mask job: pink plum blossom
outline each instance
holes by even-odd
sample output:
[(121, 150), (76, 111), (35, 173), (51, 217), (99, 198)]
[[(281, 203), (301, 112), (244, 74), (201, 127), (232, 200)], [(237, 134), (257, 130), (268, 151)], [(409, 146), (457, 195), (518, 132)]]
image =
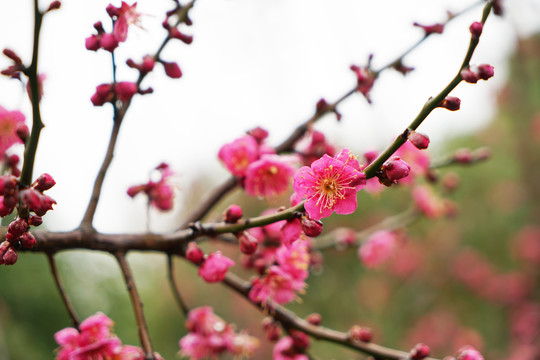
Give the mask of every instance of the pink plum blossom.
[(179, 344), (183, 355), (188, 356), (194, 360), (206, 358), (213, 358), (227, 351), (239, 356), (252, 354), (259, 344), (258, 339), (252, 337), (243, 332), (237, 334), (231, 326), (218, 316), (214, 314), (212, 308), (208, 306), (204, 306), (191, 310), (188, 314), (188, 318), (186, 322), (186, 327), (189, 333), (180, 339)]
[(135, 2), (132, 6), (122, 1), (121, 5), (120, 7), (116, 7), (111, 4), (107, 6), (107, 12), (111, 18), (115, 19), (114, 25), (113, 34), (115, 38), (118, 42), (122, 42), (126, 41), (127, 37), (128, 29), (129, 25), (138, 25), (139, 23), (141, 14), (136, 11), (137, 2)]
[(308, 356), (295, 347), (293, 339), (289, 336), (287, 336), (282, 338), (278, 341), (274, 347), (273, 352), (273, 360), (309, 360)]
[(173, 201), (174, 197), (174, 189), (169, 179), (174, 174), (167, 163), (162, 163), (155, 168), (159, 173), (161, 177), (158, 181), (150, 180), (148, 183), (140, 185), (135, 185), (128, 188), (127, 193), (130, 197), (133, 197), (140, 193), (145, 193), (148, 197), (150, 204), (159, 210), (164, 211), (172, 210), (174, 203)]
[(285, 304), (297, 298), (296, 292), (301, 291), (305, 288), (306, 285), (304, 281), (293, 278), (293, 276), (278, 266), (275, 265), (268, 268), (267, 272), (263, 277), (257, 278), (253, 281), (252, 287), (249, 293), (249, 297), (252, 302), (266, 304), (268, 300), (272, 300), (279, 304)]
[(256, 140), (253, 136), (247, 135), (237, 139), (230, 143), (223, 145), (219, 151), (218, 156), (227, 168), (234, 176), (241, 177), (245, 176), (246, 170), (249, 164), (257, 160), (259, 156), (258, 148), (258, 144)]
[(396, 245), (396, 237), (394, 233), (386, 230), (381, 230), (370, 235), (364, 244), (359, 249), (358, 255), (364, 265), (368, 268), (374, 268), (382, 264), (390, 258)]
[(412, 195), (414, 203), (418, 210), (427, 217), (433, 219), (438, 218), (445, 214), (446, 208), (444, 202), (434, 194), (432, 190), (426, 186), (415, 186), (412, 192)]
[(198, 273), (205, 281), (211, 283), (215, 282), (219, 282), (223, 280), (228, 270), (228, 268), (234, 265), (234, 261), (227, 257), (222, 255), (221, 251), (217, 251), (210, 254), (199, 268)]
[(292, 275), (293, 278), (303, 280), (308, 277), (308, 270), (310, 259), (309, 249), (305, 240), (298, 239), (292, 243), (289, 247), (283, 245), (276, 251), (276, 259), (281, 268), (288, 273)]
[(316, 221), (329, 216), (334, 212), (341, 214), (351, 214), (356, 210), (357, 204), (356, 193), (366, 184), (365, 175), (359, 169), (358, 161), (350, 154), (348, 150), (344, 150), (334, 158), (325, 154), (322, 158), (313, 162), (310, 167), (304, 166), (295, 174), (293, 181), (293, 188), (296, 193), (305, 199), (305, 208), (309, 216)]
[(274, 155), (265, 155), (249, 165), (246, 170), (245, 177), (245, 189), (248, 194), (252, 196), (265, 197), (270, 197), (279, 195), (285, 192), (289, 187), (290, 180), (294, 174), (295, 168), (289, 163), (288, 159), (282, 156)]
[(457, 360), (484, 360), (484, 358), (481, 353), (471, 346), (466, 346), (459, 350), (458, 353)]
[(25, 120), (25, 116), (21, 112), (16, 110), (12, 111), (7, 110), (0, 105), (0, 157), (4, 157), (6, 150), (16, 143), (23, 143), (17, 134), (17, 129), (22, 125), (24, 125)]

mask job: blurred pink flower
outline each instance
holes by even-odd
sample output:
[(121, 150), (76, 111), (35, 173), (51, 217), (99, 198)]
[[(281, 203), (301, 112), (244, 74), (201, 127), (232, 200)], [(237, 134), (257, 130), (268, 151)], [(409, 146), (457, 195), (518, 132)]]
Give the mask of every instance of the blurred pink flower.
[(223, 280), (228, 270), (228, 268), (234, 265), (234, 261), (227, 257), (222, 255), (221, 251), (217, 251), (210, 254), (199, 268), (198, 273), (205, 281), (211, 283), (215, 282), (219, 282)]
[(0, 156), (2, 159), (5, 155), (6, 150), (16, 143), (23, 143), (17, 134), (17, 130), (19, 126), (24, 125), (25, 120), (25, 116), (21, 112), (16, 110), (12, 111), (7, 110), (0, 105)]
[(380, 230), (370, 235), (364, 244), (359, 248), (358, 255), (363, 264), (368, 268), (374, 268), (379, 266), (388, 260), (392, 255), (397, 241), (396, 236), (393, 232), (385, 230)]

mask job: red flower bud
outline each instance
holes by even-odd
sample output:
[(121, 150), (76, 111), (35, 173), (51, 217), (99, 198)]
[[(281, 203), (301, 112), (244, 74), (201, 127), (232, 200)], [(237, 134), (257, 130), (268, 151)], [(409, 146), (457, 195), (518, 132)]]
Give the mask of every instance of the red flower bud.
[(419, 343), (412, 349), (410, 353), (411, 355), (411, 359), (414, 360), (420, 360), (424, 359), (429, 356), (430, 352), (430, 350), (428, 346), (424, 344), (420, 343)]
[(428, 136), (415, 131), (410, 131), (408, 135), (408, 140), (417, 148), (423, 150), (421, 149), (426, 149), (429, 145), (430, 141)]
[(405, 161), (398, 157), (394, 156), (385, 162), (382, 167), (382, 171), (385, 176), (390, 182), (394, 182), (408, 176), (410, 171), (410, 167)]
[(479, 79), (479, 77), (477, 73), (472, 71), (469, 69), (465, 69), (461, 71), (461, 76), (464, 81), (470, 83), (477, 83)]
[(46, 173), (45, 173), (43, 174), (42, 174), (36, 179), (32, 185), (35, 189), (42, 192), (47, 190), (53, 187), (56, 183), (52, 176)]
[(490, 78), (494, 76), (494, 67), (488, 64), (482, 64), (477, 66), (477, 73), (480, 79), (484, 80), (488, 80)]
[(32, 226), (38, 226), (42, 224), (43, 222), (43, 221), (42, 217), (35, 215), (31, 215), (28, 221), (28, 224)]
[(3, 54), (10, 59), (17, 65), (22, 65), (22, 61), (21, 58), (12, 50), (7, 48), (3, 50)]
[(4, 264), (7, 265), (11, 265), (15, 264), (18, 258), (18, 255), (16, 251), (11, 247), (9, 247), (5, 253), (2, 258)]
[(238, 235), (240, 250), (243, 254), (250, 255), (254, 253), (257, 249), (258, 243), (257, 239), (247, 231), (244, 231), (239, 234)]
[(457, 97), (447, 96), (441, 103), (439, 106), (443, 108), (445, 108), (451, 111), (456, 111), (460, 109), (461, 100)]
[(472, 152), (468, 149), (459, 149), (454, 152), (453, 159), (456, 163), (464, 164), (468, 164), (472, 162), (473, 158)]
[(198, 246), (195, 242), (190, 242), (187, 247), (186, 252), (186, 258), (193, 263), (197, 265), (203, 262), (204, 258), (204, 253)]
[(59, 9), (61, 6), (61, 2), (56, 0), (52, 2), (51, 3), (48, 8), (47, 11), (50, 11)]
[(101, 35), (100, 42), (100, 46), (104, 49), (110, 52), (113, 52), (118, 46), (119, 45), (118, 41), (114, 35), (115, 34), (109, 33), (105, 33)]
[(306, 321), (311, 324), (316, 326), (320, 325), (322, 321), (322, 317), (320, 314), (316, 313), (311, 313), (313, 314), (309, 314), (306, 318)]
[(120, 100), (124, 102), (130, 101), (134, 94), (136, 94), (138, 90), (137, 85), (137, 84), (133, 82), (123, 81), (125, 82), (120, 82), (115, 85), (115, 89), (116, 97)]
[(223, 216), (225, 222), (228, 223), (235, 223), (241, 218), (243, 214), (242, 209), (240, 206), (233, 204), (228, 207)]
[(188, 35), (181, 33), (176, 27), (172, 27), (170, 28), (169, 29), (169, 35), (171, 38), (178, 39), (187, 44), (191, 44), (193, 41), (193, 37), (192, 35)]
[(315, 237), (319, 236), (322, 232), (323, 228), (323, 225), (321, 221), (312, 219), (310, 217), (306, 216), (302, 216), (301, 221), (301, 227), (305, 234), (310, 237)]
[(280, 338), (281, 334), (281, 330), (278, 324), (270, 317), (267, 317), (262, 320), (262, 326), (265, 332), (267, 340), (273, 342), (277, 341)]
[(350, 339), (354, 342), (369, 342), (372, 340), (373, 334), (371, 329), (367, 327), (363, 327), (356, 325), (354, 325), (349, 331), (349, 335)]
[(19, 239), (23, 248), (27, 249), (31, 249), (35, 245), (36, 241), (35, 237), (30, 233), (29, 232), (25, 232)]
[(100, 37), (96, 35), (91, 35), (91, 36), (85, 39), (85, 47), (89, 50), (93, 51), (97, 51), (100, 47)]
[(305, 333), (297, 330), (291, 330), (289, 333), (293, 341), (293, 344), (296, 349), (299, 349), (304, 350), (308, 348), (310, 343), (309, 338)]
[(13, 236), (18, 237), (25, 233), (29, 226), (27, 220), (19, 217), (10, 223), (10, 224), (8, 228), (8, 232), (12, 234)]
[(431, 25), (422, 25), (416, 22), (412, 25), (422, 28), (424, 31), (426, 36), (430, 35), (434, 33), (442, 34), (444, 30), (444, 24), (439, 24), (439, 23)]
[(166, 75), (172, 78), (179, 78), (183, 75), (182, 74), (180, 67), (174, 62), (166, 62), (162, 61)]
[(261, 144), (267, 138), (269, 134), (268, 131), (260, 127), (255, 127), (257, 128), (252, 129), (247, 132), (248, 135), (250, 135), (256, 139), (258, 144)]
[(483, 24), (480, 22), (473, 22), (469, 28), (470, 31), (474, 39), (478, 39), (482, 33), (483, 28)]
[(25, 124), (18, 124), (16, 130), (17, 136), (22, 140), (20, 141), (26, 142), (30, 134), (30, 132), (28, 126)]

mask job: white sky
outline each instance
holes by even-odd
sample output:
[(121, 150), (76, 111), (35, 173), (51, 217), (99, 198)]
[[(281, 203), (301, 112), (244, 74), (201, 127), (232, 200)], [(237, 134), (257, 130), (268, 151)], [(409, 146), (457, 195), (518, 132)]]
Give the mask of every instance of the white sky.
[[(270, 131), (270, 143), (276, 144), (313, 113), (316, 101), (323, 96), (331, 102), (354, 86), (355, 77), (348, 67), (352, 64), (364, 65), (369, 53), (374, 53), (375, 69), (392, 60), (420, 38), (423, 33), (411, 25), (415, 21), (425, 24), (444, 21), (446, 10), (458, 11), (472, 2), (461, 0), (369, 1), (347, 0), (198, 0), (191, 14), (195, 26), (181, 30), (194, 35), (194, 44), (171, 43), (163, 55), (163, 59), (178, 61), (185, 75), (179, 80), (167, 79), (159, 65), (142, 85), (154, 87), (154, 94), (136, 98), (124, 122), (115, 157), (107, 177), (95, 224), (100, 231), (144, 231), (145, 201), (141, 198), (132, 200), (124, 193), (128, 186), (147, 181), (149, 171), (164, 160), (180, 174), (180, 181), (189, 184), (197, 174), (215, 174), (212, 179), (217, 184), (227, 176), (216, 155), (220, 146), (259, 125)], [(89, 99), (98, 84), (111, 81), (110, 56), (105, 51), (91, 52), (84, 48), (84, 39), (94, 32), (93, 23), (100, 20), (110, 29), (105, 8), (109, 2), (101, 0), (86, 1), (64, 0), (61, 10), (47, 15), (43, 25), (39, 70), (47, 76), (41, 110), (46, 127), (42, 132), (34, 175), (48, 171), (58, 183), (49, 193), (59, 204), (46, 217), (47, 225), (53, 230), (68, 230), (78, 225), (88, 201), (94, 178), (103, 159), (112, 123), (110, 106), (94, 108)], [(339, 107), (344, 117), (338, 125), (333, 117), (324, 118), (316, 127), (328, 132), (329, 137), (356, 152), (383, 147), (411, 121), (428, 98), (441, 90), (457, 71), (468, 44), (470, 23), (481, 18), (479, 7), (447, 26), (445, 34), (431, 38), (404, 61), (418, 69), (406, 77), (390, 70), (382, 74), (372, 92), (373, 106), (368, 106), (360, 94), (353, 96)], [(490, 16), (472, 63), (489, 63), (495, 66), (495, 78), (475, 85), (461, 84), (452, 95), (462, 98), (462, 110), (455, 112), (436, 110), (419, 129), (430, 136), (435, 147), (446, 139), (486, 126), (494, 112), (494, 94), (506, 78), (506, 62), (518, 35), (526, 35), (540, 29), (540, 0), (507, 0), (507, 16), (503, 19)], [(138, 61), (142, 55), (154, 52), (165, 34), (160, 25), (165, 11), (170, 9), (172, 2), (163, 0), (139, 0), (138, 9), (147, 16), (142, 20), (145, 30), (131, 29), (127, 41), (118, 51), (119, 81), (134, 81), (138, 74), (122, 64), (130, 56)], [(31, 1), (0, 0), (0, 48), (12, 48), (29, 63), (32, 31)], [(0, 78), (0, 105), (10, 110), (19, 109), (29, 117), (30, 109), (25, 93), (16, 81)], [(2, 70), (9, 64), (3, 56), (0, 62)]]

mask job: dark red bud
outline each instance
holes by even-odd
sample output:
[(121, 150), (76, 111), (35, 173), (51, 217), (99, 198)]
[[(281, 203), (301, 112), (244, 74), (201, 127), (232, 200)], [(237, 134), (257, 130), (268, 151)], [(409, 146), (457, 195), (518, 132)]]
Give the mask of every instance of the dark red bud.
[(322, 320), (322, 316), (320, 314), (316, 313), (311, 313), (313, 314), (309, 314), (306, 318), (306, 321), (313, 325), (317, 326), (321, 324)]
[(15, 64), (20, 65), (22, 64), (22, 60), (21, 59), (13, 50), (7, 48), (3, 50), (3, 54), (7, 57), (14, 61)]
[(42, 217), (35, 215), (31, 215), (28, 221), (28, 224), (32, 226), (38, 226), (42, 224), (43, 222), (43, 221)]
[(451, 111), (456, 111), (460, 109), (461, 100), (457, 97), (447, 96), (441, 103), (439, 106), (443, 108), (445, 108)]
[(482, 33), (483, 28), (483, 24), (480, 22), (473, 22), (469, 28), (470, 31), (474, 39), (478, 39)]
[(322, 232), (323, 228), (323, 225), (321, 221), (312, 219), (310, 217), (306, 216), (302, 216), (301, 221), (301, 225), (302, 229), (307, 236), (311, 237), (315, 237), (319, 236)]
[(243, 213), (242, 208), (237, 205), (233, 204), (228, 207), (223, 215), (224, 222), (229, 223), (235, 223), (242, 217)]
[(293, 341), (293, 346), (297, 349), (299, 349), (304, 350), (308, 348), (310, 344), (309, 337), (303, 332), (296, 330), (291, 330), (289, 333)]
[(258, 143), (260, 144), (269, 136), (269, 132), (266, 130), (260, 127), (255, 127), (257, 128), (252, 129), (247, 132), (248, 135), (250, 135), (255, 138)]
[(28, 228), (28, 223), (26, 219), (20, 218), (19, 217), (10, 223), (10, 224), (8, 228), (8, 232), (12, 234), (14, 235), (12, 236), (18, 237), (25, 233)]
[(328, 110), (328, 104), (324, 98), (322, 98), (317, 102), (316, 107), (316, 112), (318, 113), (322, 113)]
[(414, 360), (420, 360), (424, 359), (429, 356), (430, 352), (430, 350), (428, 346), (424, 344), (420, 343), (419, 343), (412, 349), (410, 353), (411, 355), (411, 359)]
[(48, 11), (56, 10), (60, 8), (61, 6), (61, 2), (59, 1), (53, 1), (49, 6), (47, 10)]
[(373, 333), (371, 329), (367, 327), (363, 327), (356, 325), (354, 325), (349, 331), (349, 336), (352, 341), (357, 342), (368, 342), (372, 341)]
[(479, 64), (477, 68), (478, 72), (478, 77), (483, 80), (487, 80), (492, 77), (494, 76), (494, 67), (488, 64), (481, 64), (480, 66)]
[(166, 75), (172, 78), (179, 78), (182, 76), (182, 72), (180, 68), (177, 63), (173, 62), (166, 62), (162, 61)]
[(28, 138), (30, 133), (28, 126), (25, 124), (18, 124), (16, 130), (17, 135), (21, 140), (24, 144)]
[(405, 161), (398, 157), (394, 156), (388, 160), (383, 164), (383, 172), (388, 180), (393, 182), (399, 180), (408, 176), (410, 171), (410, 167)]
[(257, 250), (258, 242), (256, 238), (248, 232), (244, 231), (239, 234), (238, 235), (240, 250), (243, 254), (249, 255), (253, 254)]
[(424, 134), (414, 131), (410, 131), (408, 135), (408, 140), (417, 148), (421, 150), (424, 149), (428, 148), (430, 141), (428, 136)]
[(442, 34), (444, 30), (444, 24), (436, 23), (438, 24), (428, 25), (422, 25), (416, 22), (412, 25), (422, 28), (424, 31), (426, 36), (430, 35), (434, 33)]
[(35, 245), (36, 241), (35, 237), (30, 233), (29, 232), (25, 232), (19, 239), (23, 248), (27, 249), (31, 249)]
[(56, 183), (52, 176), (46, 173), (43, 173), (36, 179), (32, 185), (35, 189), (42, 192), (48, 190), (53, 187)]
[(477, 83), (479, 79), (479, 78), (478, 74), (474, 72), (469, 69), (465, 69), (461, 71), (461, 76), (464, 81), (470, 83)]
[(3, 256), (2, 259), (4, 264), (7, 265), (12, 265), (16, 263), (18, 258), (18, 255), (16, 251), (11, 247), (7, 249), (7, 250)]
[(190, 242), (187, 247), (186, 252), (186, 258), (193, 263), (197, 265), (203, 262), (204, 258), (204, 253), (198, 246), (195, 242)]

